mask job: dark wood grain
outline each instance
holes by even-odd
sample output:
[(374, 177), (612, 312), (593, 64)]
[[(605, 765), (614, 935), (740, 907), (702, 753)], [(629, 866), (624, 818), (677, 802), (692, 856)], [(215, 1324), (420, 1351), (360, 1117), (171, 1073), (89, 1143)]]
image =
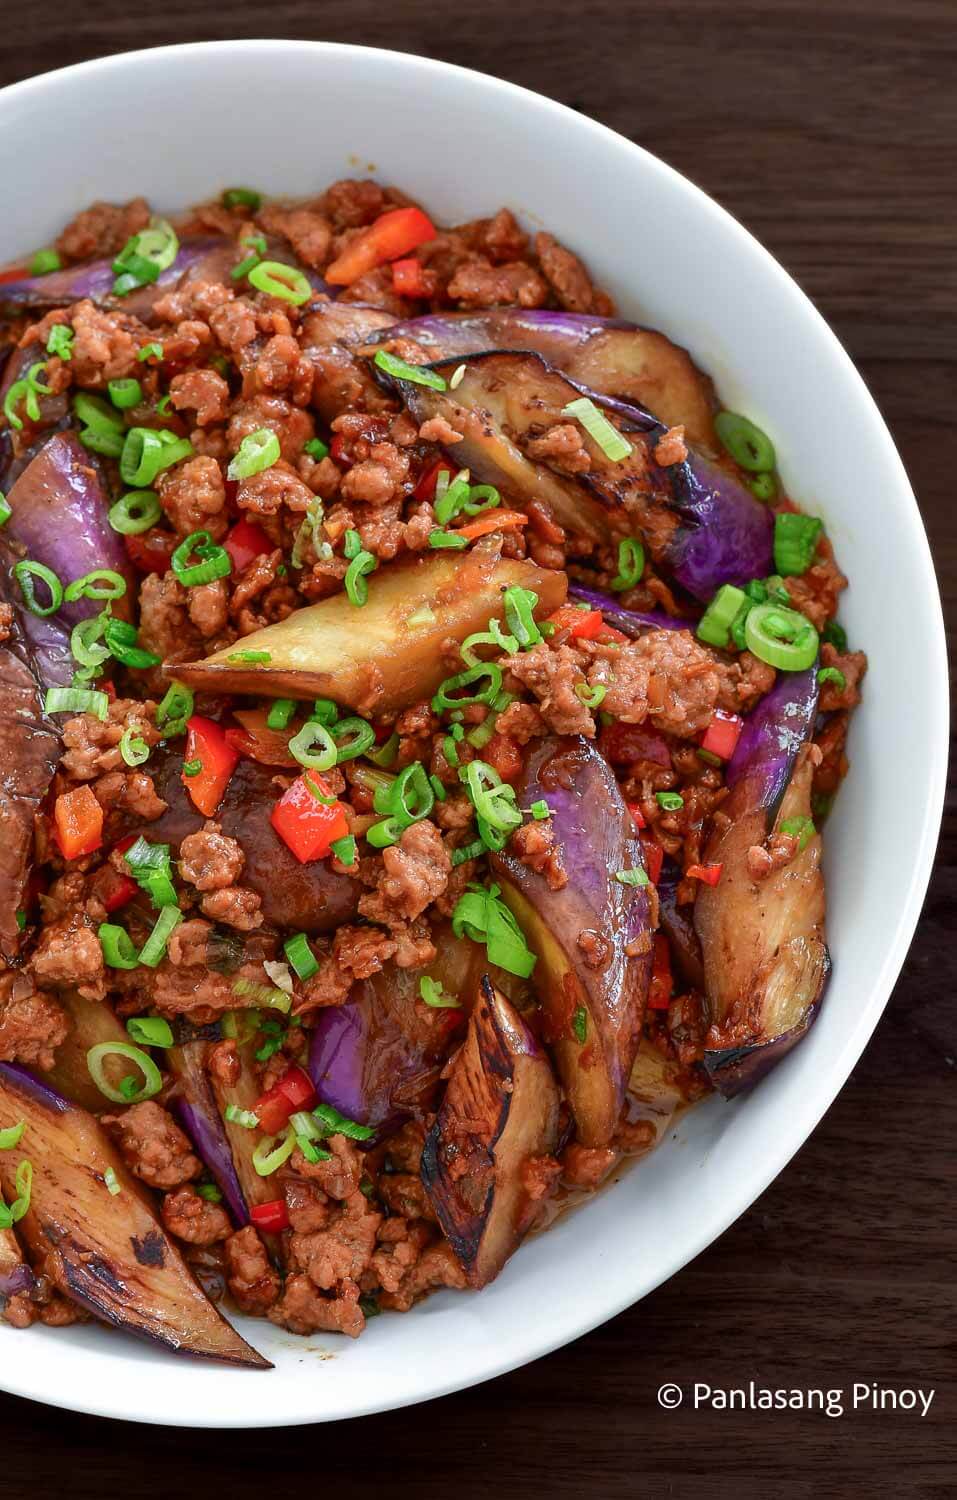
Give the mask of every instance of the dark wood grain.
[[(571, 1347), (489, 1385), (412, 1411), (288, 1435), (169, 1433), (61, 1414), (0, 1397), (0, 1492), (11, 1500), (67, 1494), (77, 1500), (120, 1494), (261, 1496), (295, 1490), (341, 1496), (555, 1496), (802, 1499), (880, 1495), (944, 1500), (957, 1482), (955, 1333), (955, 1137), (957, 820), (951, 795), (935, 876), (920, 929), (887, 1014), (849, 1082), (809, 1142), (763, 1197), (717, 1244), (644, 1302)], [(952, 0), (752, 0), (685, 0), (679, 5), (539, 0), (533, 8), (502, 0), (453, 9), (429, 0), (252, 3), (175, 0), (150, 8), (109, 0), (7, 9), (0, 84), (94, 55), (169, 42), (270, 34), (360, 42), (417, 51), (508, 77), (591, 114), (669, 160), (741, 218), (800, 280), (847, 345), (885, 412), (919, 496), (952, 621), (957, 589), (957, 254), (957, 13)], [(752, 1378), (767, 1385), (848, 1387), (856, 1379), (937, 1387), (930, 1416), (661, 1411), (654, 1396), (662, 1381), (738, 1385)]]

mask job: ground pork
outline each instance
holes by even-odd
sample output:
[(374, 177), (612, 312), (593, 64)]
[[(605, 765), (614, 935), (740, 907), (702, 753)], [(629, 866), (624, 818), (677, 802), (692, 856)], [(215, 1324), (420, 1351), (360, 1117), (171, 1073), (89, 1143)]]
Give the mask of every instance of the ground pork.
[(353, 1283), (344, 1283), (335, 1297), (325, 1296), (318, 1291), (310, 1278), (302, 1274), (293, 1274), (286, 1278), (281, 1299), (268, 1313), (269, 1320), (300, 1336), (320, 1332), (338, 1332), (354, 1338), (359, 1336), (365, 1326), (365, 1316), (359, 1304), (359, 1287)]
[(258, 517), (275, 515), (283, 505), (297, 514), (302, 514), (315, 497), (312, 490), (299, 476), (290, 464), (280, 461), (270, 467), (241, 481), (237, 495), (237, 503), (241, 508)]
[(573, 312), (587, 312), (595, 310), (595, 292), (590, 279), (581, 261), (548, 233), (540, 232), (535, 236), (535, 251), (545, 276), (562, 307)]
[(297, 1233), (310, 1234), (326, 1227), (333, 1212), (328, 1195), (315, 1183), (290, 1172), (283, 1175), (281, 1183), (291, 1227)]
[(591, 460), (580, 428), (571, 423), (557, 423), (538, 436), (531, 438), (526, 446), (527, 454), (533, 459), (547, 461), (562, 472), (573, 474), (588, 472), (591, 467)]
[(435, 1223), (436, 1219), (432, 1205), (420, 1176), (416, 1174), (396, 1172), (382, 1175), (379, 1180), (378, 1191), (380, 1198), (393, 1213), (402, 1215), (405, 1219), (422, 1219)]
[(274, 1306), (280, 1295), (280, 1278), (270, 1261), (259, 1235), (251, 1224), (227, 1237), (224, 1246), (228, 1288), (240, 1311), (252, 1315), (262, 1315)]
[(77, 215), (65, 228), (56, 241), (56, 247), (62, 256), (71, 260), (82, 260), (116, 255), (131, 237), (148, 226), (150, 219), (150, 208), (145, 198), (137, 197), (122, 206), (98, 201)]
[(509, 842), (509, 851), (517, 856), (521, 862), (536, 872), (543, 874), (550, 890), (561, 890), (568, 882), (569, 876), (563, 865), (561, 847), (555, 845), (553, 827), (550, 820), (528, 822), (514, 831)]
[(125, 766), (119, 745), (125, 729), (129, 728), (151, 748), (162, 738), (155, 725), (156, 704), (151, 700), (118, 698), (109, 704), (107, 720), (102, 721), (92, 714), (85, 713), (65, 721), (62, 732), (64, 750), (59, 768), (78, 781), (89, 781), (105, 773), (121, 769)]
[(580, 734), (589, 738), (595, 736), (595, 724), (591, 713), (576, 694), (576, 687), (584, 685), (585, 677), (581, 659), (577, 652), (565, 644), (553, 646), (546, 641), (504, 660), (504, 666), (517, 682), (531, 690), (539, 702), (541, 716), (548, 728), (561, 735)]
[(327, 1227), (310, 1234), (292, 1233), (289, 1247), (290, 1261), (293, 1268), (304, 1272), (318, 1289), (328, 1291), (344, 1281), (357, 1282), (369, 1266), (376, 1244), (376, 1233), (382, 1221), (382, 1214), (374, 1208), (364, 1194), (356, 1191), (347, 1198), (330, 1218)]
[(89, 998), (101, 999), (104, 992), (104, 963), (102, 950), (94, 926), (84, 912), (73, 913), (43, 928), (31, 961), (33, 975), (40, 986), (76, 985)]
[(382, 851), (382, 871), (375, 891), (360, 897), (358, 905), (361, 914), (388, 927), (415, 920), (444, 891), (452, 866), (438, 829), (430, 820), (422, 820), (403, 831), (398, 844)]
[(160, 473), (156, 481), (156, 490), (166, 515), (180, 537), (185, 537), (199, 530), (206, 530), (214, 540), (219, 540), (228, 528), (225, 512), (225, 488), (220, 466), (214, 459), (206, 456), (196, 456)]
[(190, 1187), (185, 1186), (167, 1194), (163, 1201), (161, 1211), (163, 1222), (167, 1230), (178, 1238), (192, 1245), (207, 1246), (228, 1238), (232, 1231), (228, 1214), (219, 1204), (208, 1201)]
[(222, 833), (220, 825), (208, 819), (202, 830), (186, 836), (180, 844), (179, 864), (180, 874), (201, 892), (217, 891), (233, 885), (241, 873), (246, 859), (238, 841)]
[(823, 669), (832, 668), (841, 672), (845, 680), (843, 687), (830, 681), (822, 682), (818, 707), (822, 713), (849, 710), (861, 700), (860, 682), (867, 668), (867, 658), (863, 652), (840, 653), (831, 643), (824, 642), (821, 647), (821, 665)]
[(164, 660), (174, 662), (191, 660), (202, 653), (202, 636), (189, 619), (187, 591), (171, 571), (165, 574), (151, 573), (144, 578), (140, 590), (140, 622), (139, 639), (142, 646), (160, 656)]
[(329, 1197), (338, 1201), (348, 1199), (357, 1192), (364, 1172), (364, 1163), (355, 1145), (346, 1137), (337, 1134), (328, 1138), (324, 1144), (331, 1153), (329, 1158), (310, 1163), (300, 1151), (293, 1152), (290, 1163), (293, 1171), (313, 1184)]
[(383, 1292), (379, 1299), (379, 1305), (384, 1308), (400, 1311), (408, 1311), (419, 1297), (438, 1287), (447, 1287), (462, 1290), (467, 1287), (467, 1279), (464, 1271), (451, 1248), (445, 1241), (439, 1241), (425, 1249), (414, 1265), (410, 1268), (396, 1292)]
[(654, 450), (654, 456), (656, 463), (663, 467), (684, 463), (689, 455), (685, 441), (685, 431), (684, 426), (678, 425), (667, 430), (658, 440)]
[(188, 590), (187, 607), (190, 620), (206, 641), (220, 636), (227, 626), (229, 613), (229, 595), (226, 580), (221, 578), (202, 585), (193, 586)]
[(231, 455), (237, 451), (245, 437), (261, 429), (273, 431), (279, 439), (282, 460), (295, 466), (304, 444), (315, 436), (315, 428), (312, 416), (277, 395), (260, 394), (235, 403), (227, 430), (227, 445)]
[(261, 910), (262, 898), (258, 893), (240, 886), (232, 886), (225, 889), (212, 890), (202, 896), (200, 905), (204, 915), (214, 922), (219, 922), (241, 931), (251, 931), (263, 924), (263, 916)]
[(490, 307), (498, 305), (515, 305), (528, 308), (536, 308), (544, 305), (548, 296), (548, 285), (539, 273), (527, 263), (519, 262), (495, 265), (480, 256), (466, 262), (457, 269), (448, 284), (447, 293), (449, 299), (463, 307)]
[(333, 234), (332, 226), (326, 217), (312, 209), (301, 207), (288, 210), (277, 205), (265, 205), (258, 215), (258, 221), (267, 233), (280, 235), (289, 240), (298, 259), (304, 264), (316, 270), (323, 268), (330, 258)]
[(68, 1035), (71, 1023), (66, 1013), (54, 998), (34, 988), (32, 981), (27, 975), (10, 972), (0, 976), (0, 1060), (19, 1063), (44, 1070), (53, 1068), (56, 1049)]
[(593, 1190), (607, 1176), (618, 1160), (618, 1152), (610, 1147), (586, 1147), (572, 1141), (560, 1155), (561, 1179), (566, 1186)]
[(92, 788), (95, 795), (105, 812), (116, 812), (127, 813), (137, 820), (154, 821), (166, 811), (168, 804), (156, 793), (152, 777), (144, 771), (113, 771), (97, 779)]
[(653, 630), (609, 655), (595, 659), (588, 673), (588, 683), (607, 687), (602, 708), (625, 723), (641, 723), (648, 717), (657, 729), (682, 738), (692, 738), (706, 728), (719, 697), (722, 680), (713, 654), (695, 640), (689, 631)]
[(228, 383), (224, 377), (215, 370), (208, 368), (188, 371), (173, 377), (169, 389), (172, 406), (177, 410), (192, 410), (197, 426), (204, 427), (226, 420), (229, 412), (230, 392)]
[(199, 1176), (203, 1170), (202, 1162), (193, 1154), (189, 1140), (167, 1111), (154, 1101), (150, 1100), (132, 1106), (120, 1114), (101, 1116), (101, 1122), (114, 1138), (125, 1161), (133, 1173), (151, 1187), (163, 1189), (175, 1189)]

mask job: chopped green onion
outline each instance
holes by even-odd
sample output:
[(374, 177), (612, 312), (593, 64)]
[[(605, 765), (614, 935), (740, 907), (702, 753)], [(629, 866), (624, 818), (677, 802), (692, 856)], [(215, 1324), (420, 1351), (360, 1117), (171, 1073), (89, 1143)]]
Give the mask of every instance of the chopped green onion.
[(124, 483), (137, 488), (150, 487), (159, 473), (183, 459), (192, 455), (194, 451), (191, 443), (167, 429), (151, 429), (134, 426), (127, 431), (120, 456), (120, 473)]
[(551, 816), (552, 811), (546, 800), (540, 799), (531, 805), (528, 810), (532, 817), (536, 820), (540, 821), (546, 819)]
[(394, 731), (385, 742), (376, 748), (371, 748), (365, 752), (367, 758), (377, 766), (387, 768), (395, 763), (399, 747), (399, 736)]
[(137, 361), (143, 362), (152, 357), (161, 360), (164, 356), (163, 344), (153, 341), (148, 343), (139, 350), (137, 354)]
[(582, 1045), (585, 1043), (587, 1032), (587, 1011), (584, 1006), (580, 1005), (574, 1011), (572, 1019), (572, 1030), (578, 1042)]
[(263, 1177), (269, 1176), (276, 1172), (291, 1156), (296, 1144), (294, 1132), (289, 1131), (280, 1137), (263, 1137), (257, 1144), (252, 1154), (252, 1163), (257, 1174)]
[(474, 759), (460, 773), (470, 800), (478, 816), (479, 830), (484, 842), (491, 848), (501, 847), (501, 843), (493, 837), (489, 839), (489, 829), (495, 834), (506, 834), (521, 825), (522, 815), (516, 804), (516, 793), (514, 787), (503, 781), (493, 767), (479, 759)]
[(107, 388), (110, 399), (115, 407), (121, 411), (133, 408), (142, 401), (143, 396), (142, 387), (139, 381), (133, 378), (123, 378), (108, 381)]
[(163, 907), (155, 924), (140, 953), (140, 963), (150, 967), (156, 967), (165, 954), (169, 938), (175, 928), (183, 919), (183, 913), (178, 907), (170, 904)]
[(604, 700), (607, 690), (606, 686), (602, 684), (589, 685), (588, 683), (583, 682), (576, 685), (575, 690), (576, 695), (585, 707), (591, 710), (597, 709)]
[(227, 479), (235, 481), (240, 481), (274, 466), (281, 456), (281, 449), (278, 436), (271, 429), (261, 428), (243, 438), (239, 448), (229, 464), (227, 471)]
[(444, 1009), (459, 1008), (460, 1004), (459, 1000), (448, 993), (440, 982), (428, 976), (421, 976), (419, 988), (420, 997), (429, 1008)]
[(783, 820), (778, 826), (778, 832), (798, 839), (798, 853), (803, 852), (810, 840), (815, 835), (816, 829), (813, 821), (810, 817), (804, 816)]
[(246, 650), (230, 653), (226, 661), (251, 664), (268, 664), (271, 660), (271, 652), (263, 650)]
[(471, 843), (454, 849), (451, 854), (451, 863), (454, 868), (471, 859), (478, 858), (487, 852), (485, 844), (481, 838)]
[(365, 580), (367, 576), (378, 568), (376, 559), (370, 552), (362, 550), (351, 561), (345, 575), (344, 582), (345, 591), (351, 603), (358, 608), (366, 604), (368, 596), (368, 587)]
[(385, 848), (397, 844), (405, 827), (394, 817), (390, 816), (368, 828), (365, 835), (367, 842), (375, 848)]
[(609, 586), (614, 591), (619, 592), (631, 589), (640, 581), (645, 565), (645, 555), (643, 546), (639, 538), (630, 537), (620, 540), (618, 550), (618, 573)]
[(77, 714), (88, 712), (101, 721), (105, 722), (108, 716), (110, 699), (106, 693), (98, 691), (69, 687), (71, 688), (49, 688), (46, 694), (44, 709), (47, 714), (66, 712)]
[(61, 269), (62, 265), (61, 257), (54, 248), (45, 248), (35, 252), (29, 263), (29, 271), (31, 276), (42, 276)]
[(516, 637), (505, 632), (498, 620), (493, 619), (489, 623), (488, 629), (483, 632), (476, 632), (468, 636), (461, 644), (460, 653), (467, 666), (472, 667), (479, 665), (482, 660), (475, 655), (474, 648), (479, 645), (490, 645), (509, 654), (513, 654), (519, 650), (519, 643)]
[(12, 509), (9, 504), (4, 493), (0, 490), (0, 528), (8, 522), (12, 515)]
[(362, 549), (361, 538), (359, 532), (353, 529), (347, 529), (344, 534), (343, 541), (343, 552), (346, 559), (350, 560), (356, 558)]
[[(502, 688), (502, 669), (494, 662), (483, 662), (443, 681), (432, 700), (432, 709), (438, 713), (475, 703), (491, 704)], [(472, 694), (460, 692), (484, 680), (487, 686)]]
[(487, 889), (472, 886), (458, 900), (452, 914), (453, 933), (457, 937), (467, 936), (476, 942), (484, 943), (489, 961), (522, 978), (529, 978), (536, 964), (536, 957), (529, 949), (512, 913), (499, 898), (500, 888), (494, 884)]
[(75, 337), (74, 329), (65, 324), (56, 324), (50, 330), (46, 344), (46, 352), (52, 356), (60, 358), (64, 362), (70, 362), (72, 358), (72, 348)]
[(340, 764), (366, 754), (375, 743), (375, 731), (369, 722), (356, 716), (352, 716), (340, 720), (332, 726), (330, 732), (335, 743), (337, 752), (336, 763)]
[(720, 441), (732, 458), (743, 468), (751, 473), (771, 472), (775, 466), (775, 453), (773, 445), (765, 433), (745, 416), (728, 411), (720, 411), (715, 418), (714, 425)]
[(824, 528), (821, 519), (793, 512), (781, 512), (775, 518), (773, 548), (775, 566), (779, 574), (785, 577), (803, 575), (812, 564), (819, 539)]
[(728, 584), (721, 586), (710, 602), (696, 629), (696, 633), (699, 639), (714, 647), (725, 648), (729, 645), (731, 627), (741, 609), (747, 602), (744, 591)]
[(20, 1143), (26, 1129), (26, 1121), (22, 1120), (16, 1124), (7, 1128), (0, 1130), (0, 1150), (12, 1149)]
[(346, 835), (332, 843), (330, 847), (332, 855), (343, 865), (350, 868), (356, 864), (357, 858), (357, 846), (355, 837), (351, 835)]
[(267, 717), (267, 727), (273, 730), (283, 730), (287, 728), (295, 714), (297, 705), (293, 699), (276, 699), (270, 708)]
[(619, 462), (626, 458), (632, 451), (632, 446), (589, 397), (581, 397), (567, 404), (563, 409), (563, 415), (571, 416), (579, 421), (581, 425), (610, 461)]
[(127, 581), (121, 574), (112, 569), (101, 568), (93, 570), (79, 578), (72, 581), (65, 587), (64, 600), (69, 604), (84, 597), (98, 601), (108, 601), (122, 597), (127, 591)]
[(114, 1168), (108, 1166), (105, 1170), (103, 1176), (104, 1184), (111, 1195), (115, 1196), (120, 1194), (122, 1190)]
[[(136, 628), (127, 621), (116, 618), (105, 611), (102, 615), (105, 643), (113, 657), (126, 666), (138, 669), (146, 669), (159, 664), (160, 656), (145, 650), (137, 644), (138, 638)], [(89, 597), (104, 597), (93, 593), (88, 590)]]
[(151, 490), (128, 491), (109, 510), (108, 517), (110, 524), (114, 530), (121, 534), (132, 535), (140, 534), (155, 525), (162, 515), (162, 508), (155, 492)]
[(277, 987), (271, 987), (257, 982), (240, 978), (233, 981), (232, 988), (237, 997), (253, 999), (259, 1008), (265, 1007), (288, 1014), (292, 1005), (292, 996)]
[(650, 885), (649, 877), (643, 868), (639, 867), (628, 869), (622, 869), (615, 872), (615, 879), (624, 886), (643, 887)]
[(433, 529), (430, 533), (428, 538), (429, 546), (434, 549), (462, 549), (468, 545), (468, 540), (460, 535), (440, 529)]
[(751, 475), (747, 482), (748, 486), (757, 499), (764, 503), (770, 503), (777, 496), (777, 483), (773, 473), (768, 472)]
[[(181, 584), (186, 587), (200, 586), (219, 578), (229, 576), (232, 570), (232, 564), (229, 555), (224, 548), (213, 542), (209, 531), (202, 530), (191, 534), (173, 552), (170, 561), (172, 570)], [(202, 561), (190, 564), (189, 560), (193, 553)]]
[(533, 617), (533, 612), (539, 601), (538, 595), (533, 591), (516, 585), (505, 589), (503, 596), (503, 602), (506, 623), (522, 649), (527, 649), (541, 642), (543, 638)]
[(656, 799), (662, 810), (671, 812), (681, 810), (684, 806), (684, 799), (680, 794), (668, 791), (656, 792), (655, 795)]
[(331, 769), (336, 764), (337, 752), (336, 745), (329, 731), (321, 724), (310, 720), (305, 723), (294, 737), (289, 740), (288, 749), (300, 765), (319, 771)]
[[(32, 614), (43, 617), (52, 615), (62, 606), (64, 595), (63, 586), (55, 573), (44, 564), (30, 560), (21, 560), (14, 565), (13, 574), (19, 585), (27, 608)], [(45, 606), (39, 604), (33, 579), (38, 579), (45, 584), (49, 592), (49, 603)]]
[(185, 731), (188, 719), (192, 716), (194, 709), (194, 695), (191, 689), (179, 683), (173, 682), (158, 707), (156, 718), (157, 728), (161, 729), (165, 739), (174, 738)]
[(770, 604), (754, 606), (749, 612), (745, 624), (745, 636), (748, 649), (761, 660), (772, 666), (785, 671), (801, 671), (811, 666), (817, 657), (819, 641), (818, 633), (811, 621), (799, 612)]
[(846, 689), (846, 676), (839, 668), (828, 666), (818, 670), (817, 679), (819, 686), (828, 683), (833, 683), (840, 694)]
[(434, 806), (434, 793), (422, 762), (416, 761), (402, 769), (389, 785), (381, 787), (374, 793), (374, 807), (376, 811), (390, 816), (402, 829), (429, 816)]
[(217, 1204), (222, 1202), (223, 1196), (221, 1190), (214, 1184), (211, 1183), (207, 1184), (199, 1184), (196, 1188), (198, 1195), (206, 1201)]
[(134, 767), (144, 764), (149, 757), (150, 751), (149, 747), (142, 737), (138, 735), (132, 725), (127, 725), (120, 740), (119, 747), (122, 758), (128, 766)]
[(258, 290), (272, 296), (299, 306), (309, 301), (313, 294), (313, 290), (306, 276), (295, 268), (277, 261), (261, 260), (248, 273), (249, 283)]
[(839, 653), (847, 652), (848, 640), (845, 630), (837, 621), (832, 619), (826, 622), (820, 637), (826, 642), (834, 646)]
[(232, 1103), (228, 1103), (223, 1114), (227, 1122), (235, 1124), (247, 1129), (258, 1129), (259, 1121), (258, 1116), (252, 1111), (240, 1107)]
[[(92, 1046), (87, 1053), (87, 1064), (89, 1072), (99, 1090), (106, 1098), (115, 1103), (140, 1102), (153, 1097), (162, 1090), (162, 1078), (159, 1070), (148, 1054), (132, 1044), (116, 1041), (108, 1041)], [(134, 1078), (132, 1092), (114, 1088), (107, 1079), (104, 1068), (105, 1059), (110, 1056), (119, 1056), (132, 1061), (142, 1074), (143, 1082), (138, 1087)]]
[(334, 1134), (340, 1134), (356, 1140), (367, 1140), (372, 1138), (375, 1133), (373, 1128), (358, 1123), (341, 1114), (335, 1107), (323, 1101), (311, 1113), (323, 1131), (323, 1137)]
[(311, 457), (317, 462), (328, 456), (330, 450), (328, 445), (319, 438), (314, 438), (307, 441), (303, 444), (303, 451)]
[(289, 963), (292, 967), (299, 979), (305, 981), (318, 971), (319, 964), (310, 946), (307, 935), (303, 932), (299, 932), (284, 942), (284, 952)]
[(376, 352), (374, 363), (387, 374), (397, 379), (407, 381), (439, 391), (446, 391), (446, 381), (441, 375), (427, 367), (413, 365), (381, 348)]
[(22, 1159), (17, 1167), (15, 1177), (15, 1189), (16, 1195), (13, 1202), (8, 1206), (0, 1200), (0, 1229), (10, 1229), (23, 1218), (29, 1209), (32, 1189), (33, 1167), (29, 1159)]
[(170, 1048), (175, 1044), (172, 1029), (167, 1021), (159, 1017), (134, 1017), (126, 1021), (126, 1028), (132, 1040), (148, 1046), (163, 1048)]
[(239, 187), (223, 190), (221, 201), (226, 208), (241, 207), (248, 208), (254, 213), (258, 211), (262, 203), (262, 195), (254, 190)]

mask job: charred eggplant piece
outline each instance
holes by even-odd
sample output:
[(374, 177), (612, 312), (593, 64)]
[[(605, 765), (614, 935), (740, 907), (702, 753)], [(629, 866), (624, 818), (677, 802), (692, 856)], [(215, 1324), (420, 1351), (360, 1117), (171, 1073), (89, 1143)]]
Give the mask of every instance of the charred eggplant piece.
[(36, 1279), (30, 1267), (24, 1259), (15, 1234), (12, 1230), (0, 1230), (0, 1318), (9, 1299), (26, 1292), (32, 1292), (36, 1285)]
[(824, 933), (825, 898), (819, 833), (801, 836), (803, 846), (791, 861), (758, 880), (749, 869), (748, 852), (786, 824), (811, 831), (811, 784), (817, 752), (807, 742), (814, 726), (818, 694), (815, 669), (803, 673), (783, 674), (750, 716), (725, 775), (732, 792), (721, 811), (731, 820), (725, 831), (711, 836), (704, 861), (723, 865), (718, 885), (700, 889), (693, 917), (702, 950), (706, 992), (712, 1021), (704, 1063), (716, 1087), (728, 1098), (751, 1087), (805, 1035), (818, 1013), (831, 966)]
[(639, 881), (644, 875), (641, 845), (609, 765), (593, 745), (579, 737), (544, 740), (534, 748), (517, 789), (520, 807), (544, 798), (551, 809), (555, 844), (569, 878), (562, 890), (551, 890), (544, 876), (532, 870), (506, 850), (490, 856), (495, 879), (538, 960), (534, 980), (544, 1012), (544, 1030), (575, 1119), (578, 1138), (585, 1146), (605, 1146), (614, 1132), (641, 1035), (652, 961), (650, 902), (646, 887), (618, 879), (633, 871)]
[[(241, 882), (261, 896), (263, 918), (268, 925), (318, 933), (331, 931), (354, 916), (362, 887), (351, 876), (335, 874), (329, 861), (299, 862), (271, 826), (270, 814), (282, 791), (274, 783), (274, 769), (245, 758), (239, 761), (215, 815), (224, 833), (238, 840), (246, 857)], [(147, 765), (158, 794), (169, 804), (166, 812), (148, 824), (136, 825), (151, 842), (169, 843), (176, 852), (185, 836), (203, 829), (205, 819), (197, 812), (182, 782), (182, 750), (156, 747)]]
[[(100, 1091), (89, 1072), (87, 1056), (91, 1047), (107, 1042), (129, 1043), (129, 1035), (108, 1002), (91, 1001), (73, 991), (58, 992), (58, 1001), (70, 1017), (71, 1025), (67, 1038), (57, 1047), (54, 1067), (42, 1073), (41, 1078), (51, 1088), (82, 1108), (95, 1114), (116, 1108)], [(108, 1081), (117, 1089), (130, 1068), (126, 1059), (115, 1055), (104, 1059), (103, 1068)]]
[[(0, 643), (0, 953), (7, 962), (15, 959), (21, 938), (17, 914), (24, 906), (33, 853), (35, 819), (48, 792), (59, 760), (60, 739), (56, 728), (43, 711), (44, 698), (36, 657), (22, 633), (16, 613), (7, 639)], [(8, 596), (0, 579), (0, 599)]]
[[(225, 1118), (225, 1111), (229, 1105), (252, 1112), (263, 1091), (255, 1067), (255, 1041), (247, 1037), (237, 1042), (237, 1055), (240, 1066), (235, 1082), (227, 1083), (214, 1075), (207, 1075), (217, 1115), (221, 1122), (235, 1184), (229, 1196), (222, 1187), (231, 1209), (235, 1214), (230, 1198), (238, 1191), (245, 1215), (239, 1222), (248, 1222), (248, 1209), (277, 1198), (276, 1179), (261, 1176), (253, 1164), (253, 1154), (264, 1133), (257, 1129), (248, 1129)], [(276, 1236), (265, 1236), (274, 1258), (278, 1247)], [(221, 1162), (225, 1177), (227, 1165), (217, 1147), (217, 1157)], [(214, 1170), (217, 1182), (221, 1179)]]
[[(0, 1063), (0, 1129), (25, 1119), (27, 1128), (19, 1145), (0, 1154), (0, 1181), (8, 1203), (15, 1194), (16, 1168), (26, 1158), (34, 1166), (30, 1207), (18, 1226), (33, 1259), (59, 1291), (104, 1321), (179, 1352), (263, 1370), (271, 1366), (235, 1332), (203, 1294), (116, 1150), (96, 1120), (18, 1067)], [(121, 1190), (117, 1195), (108, 1191), (105, 1174), (111, 1170)]]
[(471, 313), (432, 314), (391, 324), (381, 338), (408, 337), (428, 349), (435, 360), (496, 350), (517, 349), (535, 352), (589, 390), (649, 410), (666, 426), (683, 425), (689, 444), (711, 455), (720, 450), (712, 419), (717, 406), (712, 383), (694, 364), (687, 352), (657, 331), (619, 320), (560, 311), (505, 308)]
[(557, 1147), (560, 1095), (547, 1057), (517, 1012), (486, 976), (482, 982), (465, 1041), (453, 1064), (443, 1102), (422, 1152), (421, 1176), (441, 1226), (473, 1287), (482, 1288), (496, 1277), (530, 1227), (539, 1206), (526, 1185), (528, 1159), (552, 1153)]
[(175, 1080), (176, 1088), (170, 1102), (170, 1107), (221, 1191), (227, 1208), (236, 1226), (241, 1227), (249, 1222), (248, 1206), (236, 1171), (223, 1118), (218, 1107), (205, 1066), (207, 1044), (203, 1041), (193, 1041), (168, 1049), (165, 1055), (165, 1064)]
[(635, 640), (647, 630), (656, 629), (691, 629), (695, 622), (688, 619), (681, 619), (667, 614), (662, 611), (638, 611), (626, 609), (616, 597), (573, 583), (569, 588), (569, 597), (587, 604), (589, 608), (599, 610), (608, 624)]
[(87, 298), (100, 305), (108, 305), (142, 318), (150, 312), (154, 302), (164, 295), (186, 275), (200, 276), (204, 279), (224, 279), (236, 258), (236, 243), (223, 237), (199, 237), (182, 242), (174, 262), (161, 272), (157, 281), (125, 297), (114, 298), (112, 291), (116, 277), (111, 258), (87, 261), (47, 274), (4, 283), (0, 287), (0, 304), (39, 311), (68, 305)]
[(231, 662), (232, 646), (194, 663), (170, 665), (170, 673), (183, 683), (202, 690), (287, 696), (308, 700), (322, 695), (365, 713), (401, 708), (431, 696), (447, 674), (442, 655), (443, 641), (463, 640), (501, 612), (501, 592), (510, 585), (521, 585), (539, 594), (539, 613), (546, 616), (564, 601), (566, 586), (564, 575), (478, 549), (463, 553), (437, 553), (418, 561), (389, 566), (371, 577), (367, 604), (360, 611), (340, 592), (244, 638), (244, 652), (268, 652), (268, 664), (245, 666)]

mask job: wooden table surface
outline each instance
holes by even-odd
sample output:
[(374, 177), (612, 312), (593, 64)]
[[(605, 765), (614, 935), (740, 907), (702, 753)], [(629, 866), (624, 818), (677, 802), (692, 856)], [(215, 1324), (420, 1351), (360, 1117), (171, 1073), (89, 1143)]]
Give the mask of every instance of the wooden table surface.
[[(887, 1013), (853, 1075), (814, 1135), (772, 1186), (720, 1241), (643, 1302), (577, 1343), (498, 1381), (426, 1406), (330, 1428), (243, 1435), (148, 1429), (61, 1413), (0, 1396), (0, 1495), (19, 1497), (194, 1496), (209, 1488), (234, 1500), (304, 1486), (328, 1496), (404, 1495), (646, 1497), (899, 1497), (941, 1500), (957, 1490), (955, 1312), (955, 865), (957, 830), (951, 798), (936, 871), (919, 931)], [(429, 0), (352, 0), (352, 4), (186, 0), (150, 7), (109, 0), (64, 0), (53, 8), (10, 7), (5, 19), (0, 85), (92, 56), (177, 41), (268, 35), (351, 41), (424, 53), (506, 77), (590, 114), (661, 156), (702, 186), (752, 229), (806, 289), (856, 359), (893, 432), (921, 503), (951, 619), (957, 582), (957, 345), (957, 11), (952, 0), (684, 0), (677, 5), (540, 0), (525, 8), (504, 0), (454, 8)], [(661, 1382), (738, 1386), (750, 1379), (775, 1387), (849, 1387), (857, 1380), (937, 1388), (929, 1415), (897, 1414), (660, 1410), (655, 1395)]]

